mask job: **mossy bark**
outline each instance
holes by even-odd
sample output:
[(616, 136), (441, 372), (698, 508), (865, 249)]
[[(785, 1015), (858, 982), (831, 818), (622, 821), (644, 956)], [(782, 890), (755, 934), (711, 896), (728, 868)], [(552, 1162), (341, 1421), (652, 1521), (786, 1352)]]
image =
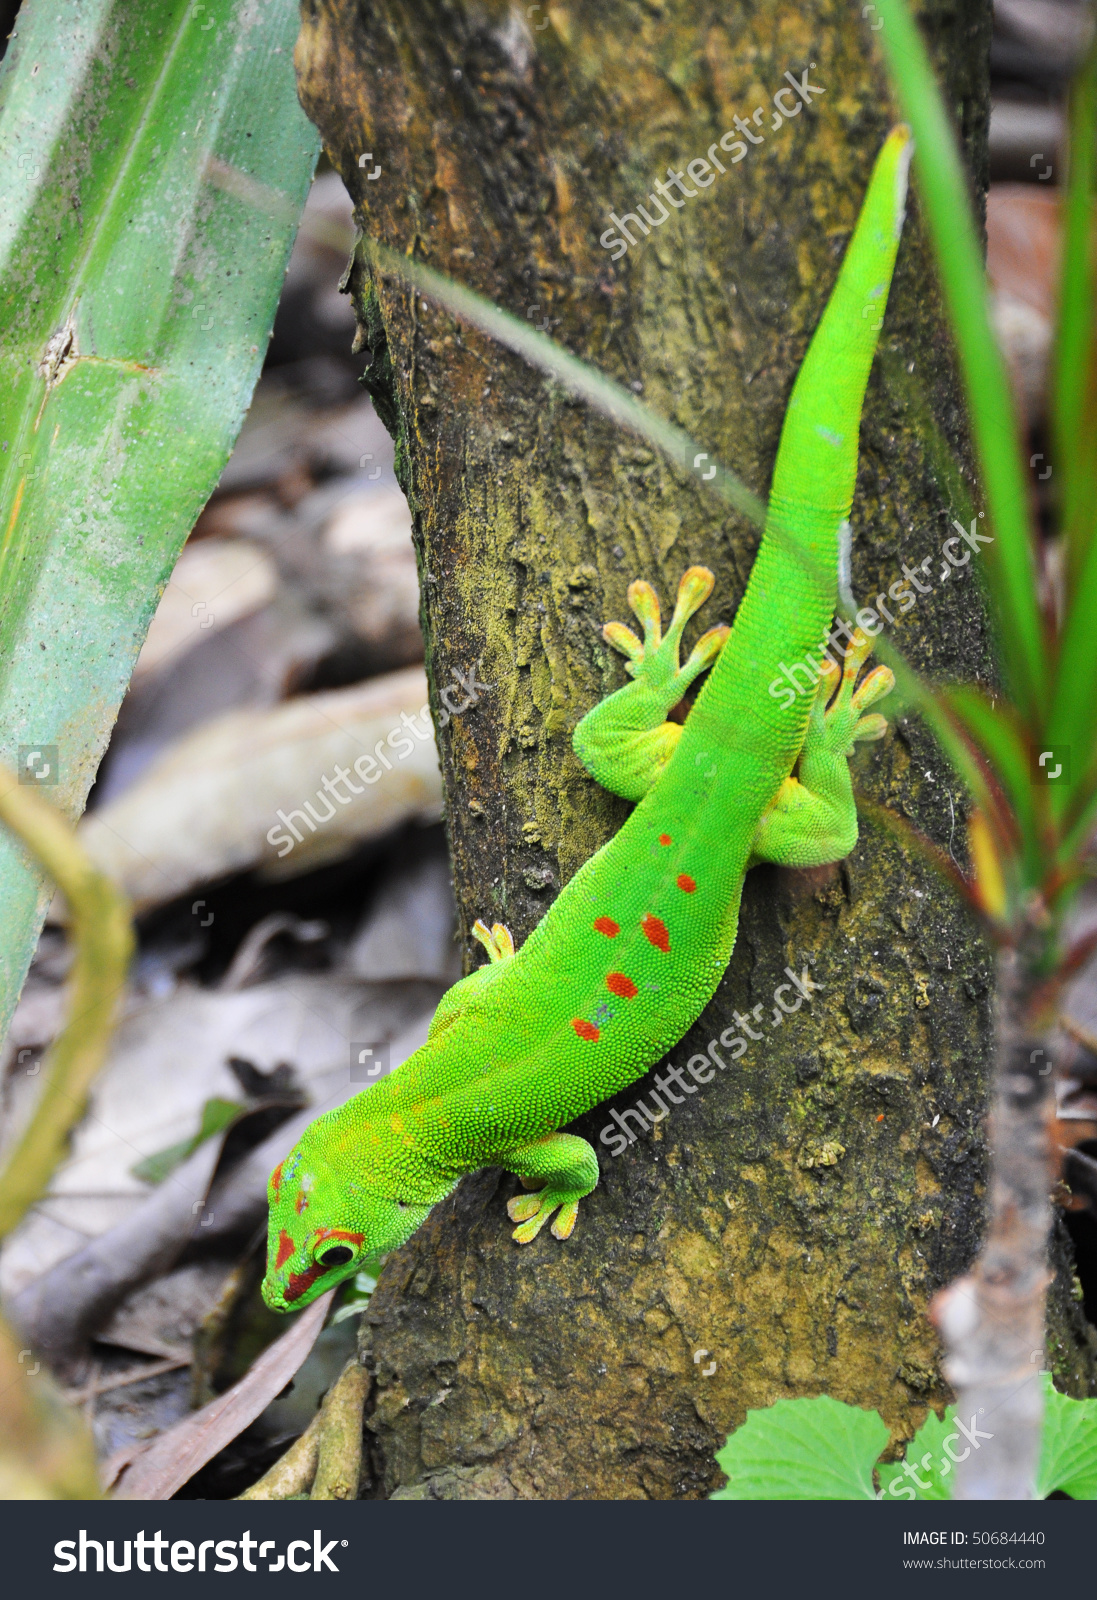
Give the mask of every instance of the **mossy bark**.
[[(577, 1125), (602, 1154), (602, 1180), (570, 1241), (513, 1245), (503, 1203), (517, 1182), (492, 1171), (469, 1179), (385, 1269), (366, 1322), (374, 1492), (402, 1497), (699, 1497), (719, 1482), (712, 1451), (749, 1408), (819, 1391), (881, 1411), (899, 1439), (945, 1394), (926, 1299), (967, 1264), (980, 1230), (991, 961), (950, 892), (892, 837), (866, 828), (848, 861), (810, 874), (760, 868), (749, 875), (735, 954), (714, 1001), (671, 1058), (682, 1064), (757, 1006), (749, 1052), (613, 1160), (598, 1134), (650, 1087), (646, 1081)], [(791, 383), (827, 297), (893, 108), (858, 7), (601, 0), (516, 7), (488, 0), (305, 0), (297, 63), (302, 97), (353, 197), (365, 233), (469, 284), (625, 383), (764, 493)], [(490, 690), (440, 733), (457, 895), (465, 933), (477, 915), (508, 923), (520, 944), (568, 876), (621, 824), (629, 809), (590, 781), (571, 752), (570, 732), (590, 705), (624, 681), (622, 663), (600, 639), (603, 619), (626, 619), (626, 584), (642, 574), (668, 599), (690, 562), (713, 567), (718, 588), (694, 628), (732, 619), (750, 568), (758, 532), (714, 501), (704, 483), (568, 399), (527, 366), (371, 266), (367, 239), (349, 279), (371, 360), (366, 381), (398, 441), (397, 462), (414, 513), (430, 671), (436, 691), (474, 663)], [(939, 551), (970, 482), (959, 395), (927, 244), (914, 204), (866, 406), (855, 511), (854, 589), (868, 604), (913, 566), (926, 590), (892, 635), (916, 664), (938, 677), (987, 677), (989, 649), (972, 563), (946, 581)], [(887, 740), (856, 755), (857, 784), (959, 855), (964, 839), (960, 789), (918, 722), (899, 716)], [(988, 5), (929, 2), (922, 11), (982, 190), (986, 177)], [(705, 155), (739, 114), (763, 141), (691, 197), (615, 262), (599, 237), (666, 172)], [(1056, 1300), (1056, 1359), (1075, 1385), (1090, 1369), (1083, 1329), (1069, 1316), (1066, 1272)], [(820, 992), (775, 1026), (774, 989), (807, 966)], [(772, 95), (805, 72), (824, 91), (779, 126)], [(926, 438), (928, 410), (960, 475), (951, 480)]]

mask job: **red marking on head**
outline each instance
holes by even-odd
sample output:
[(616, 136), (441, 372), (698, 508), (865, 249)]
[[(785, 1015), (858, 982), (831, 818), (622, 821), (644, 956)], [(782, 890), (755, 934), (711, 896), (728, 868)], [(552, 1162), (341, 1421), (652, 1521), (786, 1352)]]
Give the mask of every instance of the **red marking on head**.
[(279, 1196), (279, 1191), (282, 1180), (282, 1176), (284, 1161), (273, 1170), (270, 1181), (274, 1199), (277, 1200)]
[(362, 1244), (364, 1240), (364, 1234), (333, 1228), (322, 1228), (316, 1231), (314, 1237), (317, 1242), (330, 1239), (340, 1240), (352, 1243), (357, 1246)]
[(697, 886), (695, 880), (687, 874), (680, 874), (676, 880), (679, 888), (684, 892), (691, 894), (695, 892)]
[(308, 1197), (306, 1192), (303, 1188), (299, 1190), (295, 1200), (295, 1210), (298, 1215), (302, 1214), (308, 1203)]
[(603, 934), (609, 938), (615, 938), (620, 933), (620, 928), (618, 924), (610, 918), (603, 916), (596, 919), (593, 925), (595, 930)]
[(286, 1303), (290, 1303), (300, 1298), (324, 1273), (324, 1269), (318, 1264), (313, 1264), (305, 1272), (291, 1275), (288, 1281), (284, 1297)]
[(671, 836), (664, 833), (659, 836), (659, 843), (664, 846), (668, 846), (672, 843)]
[(577, 1035), (586, 1041), (595, 1042), (600, 1038), (599, 1028), (583, 1019), (577, 1018), (572, 1020), (571, 1024)]
[(669, 932), (665, 925), (660, 919), (649, 913), (642, 919), (641, 926), (644, 935), (652, 945), (664, 953), (669, 953), (670, 946)]
[(637, 987), (627, 975), (617, 972), (613, 972), (607, 975), (607, 986), (612, 993), (618, 997), (630, 999), (634, 998), (638, 992)]
[(296, 1246), (287, 1231), (284, 1229), (280, 1231), (278, 1249), (275, 1264), (275, 1270), (280, 1269), (288, 1259), (295, 1254)]

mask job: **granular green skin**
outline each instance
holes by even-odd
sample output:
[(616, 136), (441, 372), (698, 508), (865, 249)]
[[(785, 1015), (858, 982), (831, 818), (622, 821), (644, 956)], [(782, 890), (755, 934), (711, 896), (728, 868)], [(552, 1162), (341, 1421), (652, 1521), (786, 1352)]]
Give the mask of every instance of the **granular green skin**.
[[(655, 593), (641, 582), (629, 589), (644, 640), (615, 623), (606, 634), (629, 658), (634, 681), (591, 712), (575, 731), (575, 749), (599, 781), (640, 802), (619, 833), (579, 870), (517, 954), (492, 947), (492, 966), (463, 980), (443, 1001), (426, 1044), (392, 1075), (314, 1123), (272, 1179), (266, 1300), (276, 1310), (302, 1305), (355, 1271), (361, 1258), (400, 1245), (461, 1175), (495, 1163), (528, 1180), (539, 1196), (510, 1203), (518, 1242), (528, 1243), (556, 1211), (556, 1236), (570, 1236), (578, 1203), (597, 1183), (597, 1160), (589, 1145), (555, 1131), (636, 1080), (687, 1032), (714, 993), (733, 950), (744, 876), (753, 859), (814, 867), (849, 851), (856, 841), (856, 814), (846, 764), (856, 739), (880, 737), (884, 720), (860, 714), (893, 685), (884, 668), (853, 690), (869, 642), (860, 635), (842, 670), (827, 656), (817, 691), (797, 697), (781, 679), (783, 660), (816, 660), (834, 615), (839, 551), (855, 485), (860, 413), (901, 233), (910, 150), (906, 129), (897, 129), (881, 151), (848, 252), (792, 394), (771, 490), (765, 535), (733, 629), (710, 629), (681, 667), (678, 644), (686, 623), (712, 592), (712, 574), (700, 567), (687, 572), (664, 640)], [(665, 720), (694, 677), (716, 661), (684, 727)]]

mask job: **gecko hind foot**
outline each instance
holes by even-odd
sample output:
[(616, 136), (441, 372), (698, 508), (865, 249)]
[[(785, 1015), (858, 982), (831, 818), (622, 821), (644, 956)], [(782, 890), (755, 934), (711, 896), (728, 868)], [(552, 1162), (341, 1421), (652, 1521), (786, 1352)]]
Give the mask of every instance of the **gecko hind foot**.
[(510, 1219), (519, 1224), (512, 1236), (517, 1243), (525, 1244), (534, 1239), (546, 1222), (559, 1212), (550, 1230), (557, 1239), (568, 1239), (575, 1225), (579, 1201), (594, 1190), (598, 1180), (598, 1161), (593, 1148), (579, 1136), (556, 1132), (508, 1152), (500, 1164), (520, 1178), (529, 1193), (514, 1196), (506, 1205)]
[(868, 708), (893, 690), (895, 683), (894, 673), (887, 666), (878, 666), (857, 683), (858, 673), (873, 650), (872, 640), (856, 629), (841, 668), (825, 658), (820, 672), (819, 703), (823, 709), (823, 740), (832, 754), (843, 757), (851, 755), (854, 743), (882, 738), (887, 732), (887, 720), (880, 714), (864, 715)]
[(715, 582), (712, 572), (706, 567), (696, 566), (688, 568), (680, 582), (674, 610), (665, 637), (662, 632), (661, 610), (655, 590), (647, 581), (639, 579), (630, 584), (627, 594), (630, 608), (643, 627), (642, 641), (627, 625), (611, 621), (603, 627), (603, 637), (627, 659), (627, 670), (634, 678), (647, 680), (654, 687), (663, 688), (672, 685), (683, 692), (696, 677), (716, 660), (730, 631), (726, 625), (719, 625), (702, 634), (684, 664), (679, 662), (680, 644), (685, 625), (710, 596)]
[(558, 1209), (559, 1213), (549, 1230), (557, 1240), (565, 1240), (571, 1235), (577, 1219), (579, 1199), (569, 1191), (557, 1190), (548, 1185), (536, 1192), (515, 1197), (508, 1202), (507, 1208), (510, 1219), (521, 1224), (513, 1231), (512, 1238), (520, 1244), (530, 1243)]

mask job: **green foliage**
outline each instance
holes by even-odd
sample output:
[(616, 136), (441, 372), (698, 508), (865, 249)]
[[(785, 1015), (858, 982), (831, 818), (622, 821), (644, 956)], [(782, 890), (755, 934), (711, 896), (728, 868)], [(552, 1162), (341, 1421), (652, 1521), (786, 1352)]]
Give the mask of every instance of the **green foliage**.
[[(291, 243), (318, 151), (318, 138), (298, 106), (291, 61), (299, 14), (290, 2), (252, 6), (217, 0), (26, 0), (0, 74), (0, 696), (1, 758), (16, 768), (22, 748), (53, 746), (49, 795), (73, 821), (79, 814), (161, 590), (199, 510), (214, 487), (242, 422), (265, 352)], [(0, 836), (0, 1035), (15, 1004), (49, 893), (44, 878), (15, 840)], [(279, 190), (284, 209), (273, 215), (242, 194), (240, 179)]]
[(990, 324), (985, 269), (961, 154), (922, 39), (905, 0), (882, 0), (876, 12), (884, 24), (877, 34), (904, 114), (914, 133), (918, 191), (935, 250), (941, 280), (951, 317), (969, 402), (972, 430), (996, 543), (987, 548), (987, 569), (1003, 636), (1010, 644), (1008, 669), (1018, 705), (1033, 716), (1046, 704), (1048, 665), (1034, 573), (1028, 487), (1017, 443), (1017, 419), (1004, 363)]
[[(940, 1419), (931, 1411), (907, 1447), (903, 1461), (876, 1466), (879, 1492), (872, 1490), (873, 1468), (888, 1439), (888, 1428), (878, 1415), (825, 1397), (779, 1401), (765, 1410), (751, 1411), (715, 1458), (728, 1476), (728, 1484), (709, 1498), (742, 1500), (865, 1499), (949, 1500), (954, 1464), (979, 1444), (979, 1434), (972, 1435), (957, 1424), (956, 1407), (949, 1407)], [(1077, 1500), (1097, 1500), (1097, 1400), (1079, 1401), (1060, 1394), (1044, 1373), (1045, 1420), (1036, 1490), (1040, 1499), (1059, 1491)]]
[(716, 1458), (728, 1477), (728, 1484), (710, 1498), (742, 1500), (874, 1500), (872, 1469), (890, 1434), (880, 1415), (821, 1396), (813, 1399), (781, 1400), (765, 1410), (749, 1411), (745, 1423), (731, 1435)]
[(165, 1148), (131, 1167), (131, 1173), (141, 1181), (153, 1185), (159, 1184), (207, 1140), (227, 1128), (245, 1108), (241, 1103), (213, 1097), (203, 1104), (198, 1131), (189, 1139)]
[(1061, 1395), (1052, 1387), (1050, 1379), (1045, 1377), (1045, 1401), (1046, 1407), (1036, 1488), (1039, 1498), (1046, 1498), (1058, 1490), (1077, 1500), (1097, 1500), (1097, 1400), (1077, 1401)]
[[(982, 253), (957, 139), (907, 0), (879, 0), (877, 34), (897, 97), (914, 133), (916, 186), (935, 252), (969, 402), (969, 416), (988, 511), (985, 571), (1001, 647), (998, 655), (1012, 704), (1002, 706), (971, 690), (940, 697), (932, 709), (918, 703), (966, 783), (986, 822), (983, 881), (974, 885), (978, 907), (1006, 938), (1014, 938), (1026, 923), (1045, 928), (1045, 965), (1052, 972), (1062, 957), (1057, 942), (1064, 912), (1088, 867), (1088, 835), (1097, 809), (1097, 565), (1097, 311), (1097, 261), (1094, 254), (1094, 198), (1097, 185), (1097, 43), (1090, 50), (1073, 90), (1053, 398), (1053, 427), (1062, 557), (1061, 576), (1046, 567), (1030, 515), (1030, 494), (1009, 383), (990, 325)], [(1044, 606), (1040, 583), (1062, 591), (1059, 605)], [(1051, 751), (1041, 772), (1038, 756)], [(1044, 777), (1060, 768), (1054, 783)]]

